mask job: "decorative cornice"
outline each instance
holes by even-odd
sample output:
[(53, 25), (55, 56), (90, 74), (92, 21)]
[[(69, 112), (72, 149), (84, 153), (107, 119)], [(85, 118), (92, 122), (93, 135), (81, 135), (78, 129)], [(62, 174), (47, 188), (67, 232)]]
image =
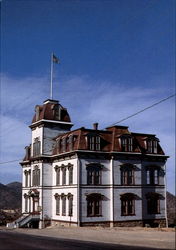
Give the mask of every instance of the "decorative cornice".
[(50, 120), (42, 119), (38, 121), (33, 123), (29, 126), (31, 129), (44, 123), (49, 123), (60, 124), (69, 125), (73, 126), (74, 124), (70, 122), (58, 121)]

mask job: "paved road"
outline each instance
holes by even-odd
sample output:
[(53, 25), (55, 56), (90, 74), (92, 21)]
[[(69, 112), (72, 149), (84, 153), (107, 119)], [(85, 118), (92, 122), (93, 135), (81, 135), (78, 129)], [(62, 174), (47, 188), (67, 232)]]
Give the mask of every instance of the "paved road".
[(29, 235), (27, 235), (11, 231), (5, 232), (7, 231), (0, 231), (0, 250), (81, 250), (79, 249), (88, 250), (156, 250), (156, 248), (147, 248), (143, 247), (129, 246), (101, 243), (89, 242), (76, 240), (62, 239), (48, 237)]

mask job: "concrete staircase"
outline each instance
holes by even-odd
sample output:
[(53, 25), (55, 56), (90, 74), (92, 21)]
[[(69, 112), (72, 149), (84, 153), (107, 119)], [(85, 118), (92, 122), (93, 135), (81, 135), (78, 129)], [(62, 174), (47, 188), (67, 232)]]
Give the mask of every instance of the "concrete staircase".
[(22, 215), (22, 216), (11, 223), (7, 223), (7, 227), (10, 228), (19, 228), (24, 227), (29, 223), (36, 221), (39, 221), (40, 219), (40, 215), (38, 214), (29, 214), (27, 215)]

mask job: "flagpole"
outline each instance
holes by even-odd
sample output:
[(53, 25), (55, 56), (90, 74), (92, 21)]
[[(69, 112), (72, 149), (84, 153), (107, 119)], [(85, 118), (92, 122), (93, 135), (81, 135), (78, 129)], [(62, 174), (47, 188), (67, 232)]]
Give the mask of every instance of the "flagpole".
[(52, 101), (53, 97), (53, 53), (51, 53), (51, 76), (50, 89), (50, 98)]

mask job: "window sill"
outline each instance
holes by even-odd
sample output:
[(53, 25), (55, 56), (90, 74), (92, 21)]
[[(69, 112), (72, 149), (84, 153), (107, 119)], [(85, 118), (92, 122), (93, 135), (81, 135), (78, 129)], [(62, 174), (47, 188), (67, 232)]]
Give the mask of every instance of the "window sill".
[(89, 184), (87, 183), (88, 186), (103, 186), (103, 184), (102, 183), (96, 184)]
[(163, 185), (157, 184), (145, 184), (148, 186), (161, 186)]
[(121, 186), (135, 186), (135, 184), (121, 184)]
[(158, 212), (156, 213), (148, 213), (148, 215), (157, 215), (158, 213), (158, 215), (162, 213)]
[(121, 214), (121, 216), (136, 216), (136, 214), (124, 214), (126, 215)]
[(102, 217), (102, 215), (87, 215), (87, 217)]

